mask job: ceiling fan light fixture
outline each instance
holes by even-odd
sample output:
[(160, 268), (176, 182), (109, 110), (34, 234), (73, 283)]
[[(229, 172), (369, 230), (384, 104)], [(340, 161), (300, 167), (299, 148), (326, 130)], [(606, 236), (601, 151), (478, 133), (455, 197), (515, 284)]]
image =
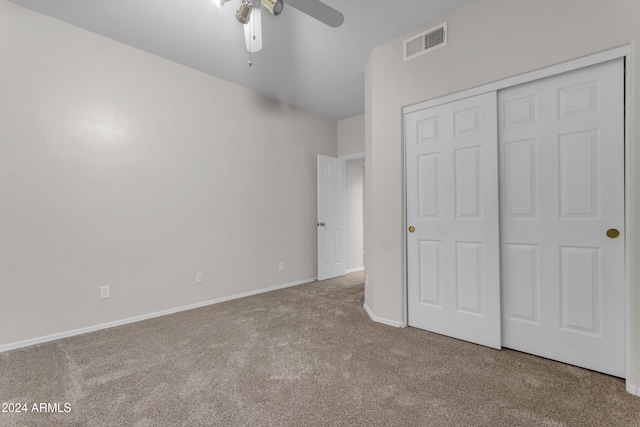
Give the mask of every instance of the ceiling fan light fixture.
[(277, 16), (282, 12), (284, 5), (284, 4), (283, 0), (261, 0), (262, 5), (266, 7), (269, 11), (271, 13), (276, 16)]
[(236, 18), (241, 24), (245, 25), (249, 23), (251, 12), (254, 6), (252, 0), (243, 0), (239, 8), (236, 13)]

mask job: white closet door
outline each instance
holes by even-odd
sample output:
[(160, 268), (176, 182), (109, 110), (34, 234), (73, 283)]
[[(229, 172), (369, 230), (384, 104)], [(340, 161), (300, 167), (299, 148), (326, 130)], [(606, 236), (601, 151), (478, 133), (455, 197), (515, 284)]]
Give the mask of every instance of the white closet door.
[[(622, 377), (625, 375), (624, 338), (625, 334), (624, 277), (624, 134), (623, 63), (621, 59), (504, 90), (499, 93), (501, 188), (501, 244), (503, 331), (503, 346)], [(608, 230), (620, 230), (619, 238), (607, 237)]]
[(408, 325), (500, 349), (500, 313), (497, 130), (497, 100), (494, 92), (407, 114), (405, 118), (406, 150), (407, 228), (408, 296)]

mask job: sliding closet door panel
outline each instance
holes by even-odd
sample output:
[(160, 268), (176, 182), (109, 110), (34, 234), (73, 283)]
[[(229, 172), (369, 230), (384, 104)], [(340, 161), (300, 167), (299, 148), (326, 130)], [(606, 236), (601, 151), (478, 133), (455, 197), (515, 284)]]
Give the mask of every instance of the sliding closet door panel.
[(409, 325), (500, 349), (500, 313), (497, 132), (497, 114), (496, 93), (490, 93), (408, 114), (405, 119), (406, 134), (407, 211), (408, 289)]
[[(503, 312), (503, 346), (622, 377), (625, 373), (624, 326), (624, 134), (623, 63), (621, 59), (500, 91), (498, 96), (501, 182), (501, 253)], [(619, 230), (620, 236), (614, 239), (606, 235), (609, 229)]]

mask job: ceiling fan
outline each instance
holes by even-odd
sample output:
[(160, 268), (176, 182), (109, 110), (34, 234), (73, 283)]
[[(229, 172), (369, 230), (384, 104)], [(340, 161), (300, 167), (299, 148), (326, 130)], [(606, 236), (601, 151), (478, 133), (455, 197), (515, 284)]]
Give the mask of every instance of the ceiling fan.
[[(244, 25), (245, 33), (245, 41), (247, 50), (251, 53), (259, 52), (262, 48), (262, 8), (267, 9), (272, 15), (277, 16), (284, 10), (284, 0), (241, 0), (240, 6), (236, 13), (236, 18), (240, 23)], [(344, 21), (344, 17), (342, 13), (331, 7), (319, 0), (287, 0), (287, 5), (292, 7), (331, 27), (338, 28)], [(221, 6), (232, 0), (215, 0)], [(251, 67), (251, 58), (249, 64)]]

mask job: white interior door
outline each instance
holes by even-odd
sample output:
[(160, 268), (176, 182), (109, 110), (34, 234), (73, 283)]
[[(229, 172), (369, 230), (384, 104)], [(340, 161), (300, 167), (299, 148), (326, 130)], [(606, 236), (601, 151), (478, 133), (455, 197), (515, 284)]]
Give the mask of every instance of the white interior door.
[[(503, 301), (503, 346), (622, 377), (625, 377), (624, 234), (624, 112), (623, 63), (621, 59), (504, 90), (499, 93), (501, 183), (501, 218)], [(619, 238), (606, 236), (609, 229), (620, 230)]]
[(324, 280), (346, 274), (346, 229), (345, 160), (319, 155), (317, 155), (317, 197), (318, 219), (317, 223), (318, 237), (318, 280)]
[(408, 318), (409, 325), (495, 348), (501, 347), (500, 314), (498, 175), (496, 93), (494, 92), (407, 114), (405, 120), (406, 143), (407, 209)]

